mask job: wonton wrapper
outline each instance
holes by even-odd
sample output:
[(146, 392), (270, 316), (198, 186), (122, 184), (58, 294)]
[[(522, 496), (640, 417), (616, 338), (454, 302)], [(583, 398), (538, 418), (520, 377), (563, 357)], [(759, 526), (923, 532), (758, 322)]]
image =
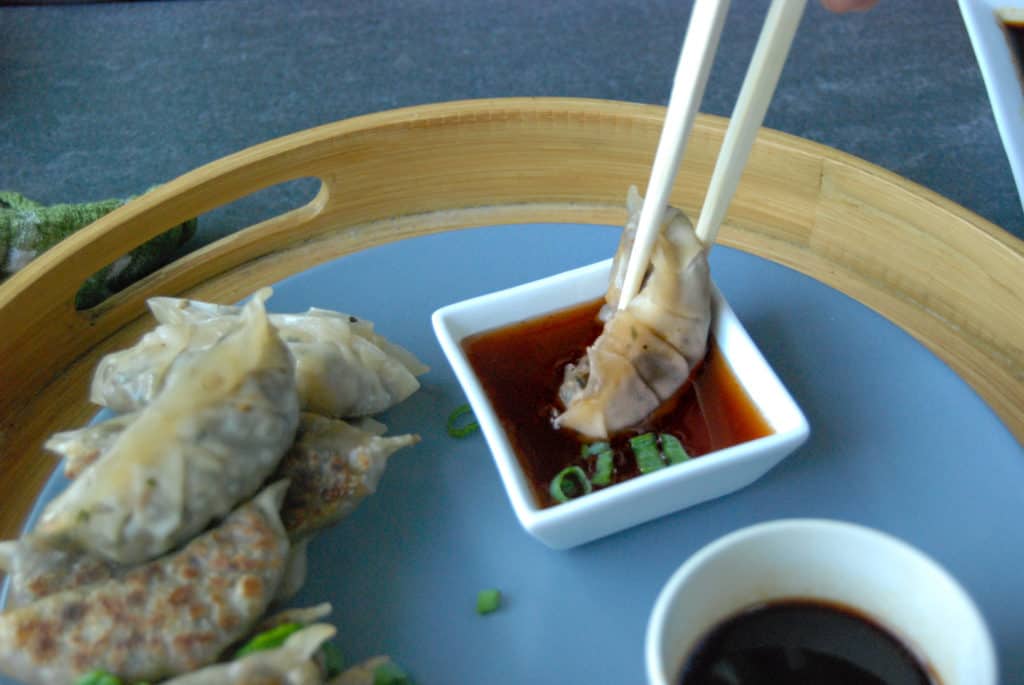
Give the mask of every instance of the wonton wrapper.
[(265, 489), (256, 498), (234, 511), (223, 523), (189, 543), (182, 550), (130, 570), (111, 580), (53, 594), (30, 605), (0, 613), (0, 671), (32, 685), (64, 685), (95, 668), (109, 671), (127, 682), (150, 681), (186, 673), (214, 662), (224, 649), (249, 633), (266, 610), (283, 576), (289, 543), (278, 513), (286, 485), (283, 481)]
[(683, 386), (693, 369), (705, 356), (711, 317), (711, 287), (706, 248), (697, 237), (690, 222), (681, 211), (668, 207), (663, 227), (652, 252), (651, 263), (640, 290), (623, 311), (617, 309), (626, 266), (635, 236), (640, 207), (640, 197), (632, 187), (627, 202), (631, 214), (615, 256), (602, 314), (605, 326), (601, 334), (578, 363), (567, 365), (558, 396), (566, 410), (554, 419), (555, 426), (569, 428), (591, 438), (607, 439), (611, 434), (639, 423)]
[(126, 428), (104, 455), (90, 466), (46, 507), (35, 533), (91, 552), (120, 563), (137, 563), (159, 556), (185, 541), (257, 491), (276, 467), (293, 439), (298, 422), (298, 406), (291, 355), (268, 320), (261, 299), (255, 298), (247, 305), (241, 318), (243, 324), (200, 353), (180, 357), (168, 373), (166, 387)]
[[(271, 314), (270, 319), (296, 359), (296, 382), (303, 410), (334, 417), (360, 417), (380, 412), (404, 400), (420, 387), (416, 377), (429, 370), (406, 350), (375, 333), (371, 322), (347, 314), (312, 308), (301, 314)], [(164, 384), (167, 371), (179, 355), (208, 347), (220, 336), (238, 325), (241, 308), (181, 299), (159, 297), (150, 299), (147, 304), (160, 325), (141, 339), (135, 346), (106, 356), (100, 363), (93, 378), (90, 400), (119, 412), (133, 411), (149, 403)], [(269, 297), (270, 289), (265, 289), (256, 296)]]

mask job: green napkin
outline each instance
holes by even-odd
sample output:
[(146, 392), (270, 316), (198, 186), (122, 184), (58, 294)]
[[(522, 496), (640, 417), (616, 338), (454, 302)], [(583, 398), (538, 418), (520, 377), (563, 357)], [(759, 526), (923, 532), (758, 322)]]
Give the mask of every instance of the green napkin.
[[(124, 204), (129, 200), (113, 199), (77, 204), (42, 205), (14, 191), (0, 191), (0, 280), (7, 278), (40, 254), (74, 232)], [(196, 230), (197, 220), (193, 218), (152, 239), (106, 266), (86, 280), (76, 296), (76, 308), (83, 309), (91, 307), (171, 261), (179, 248), (193, 236)]]

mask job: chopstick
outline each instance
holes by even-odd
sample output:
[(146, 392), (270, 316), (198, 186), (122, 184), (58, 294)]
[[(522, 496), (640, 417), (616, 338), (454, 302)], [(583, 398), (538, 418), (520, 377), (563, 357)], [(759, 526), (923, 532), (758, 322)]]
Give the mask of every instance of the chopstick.
[[(694, 112), (690, 111), (688, 120), (675, 120), (687, 113), (680, 108), (674, 112), (672, 105), (678, 99), (695, 108), (703, 92), (710, 64), (720, 33), (725, 11), (721, 3), (698, 3), (694, 9), (683, 48), (663, 129), (619, 298), (618, 308), (625, 308), (638, 291), (661, 227), (661, 223), (685, 144), (692, 126)], [(720, 150), (696, 228), (697, 236), (706, 247), (712, 246), (737, 185), (773, 94), (807, 0), (773, 0), (768, 12)], [(708, 25), (701, 24), (703, 30), (709, 31), (702, 42), (701, 60), (697, 69), (703, 77), (682, 81), (680, 75), (694, 58), (687, 50), (700, 8), (712, 4), (721, 14), (712, 39)], [(688, 87), (694, 90), (677, 96), (679, 87)]]
[(680, 161), (703, 93), (718, 44), (730, 0), (697, 0), (693, 8), (677, 66), (664, 122), (639, 218), (637, 232), (631, 249), (618, 306), (623, 309), (637, 293), (656, 241)]
[(806, 0), (773, 0), (768, 12), (749, 67), (742, 86), (716, 162), (696, 228), (696, 236), (709, 248), (714, 242), (749, 156), (754, 141), (772, 97), (806, 4)]

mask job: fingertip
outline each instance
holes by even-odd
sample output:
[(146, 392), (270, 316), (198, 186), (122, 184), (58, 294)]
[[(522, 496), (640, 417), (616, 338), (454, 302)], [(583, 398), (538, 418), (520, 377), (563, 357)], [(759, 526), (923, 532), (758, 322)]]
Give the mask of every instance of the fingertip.
[(878, 0), (821, 0), (822, 5), (827, 9), (836, 13), (861, 12), (866, 11), (872, 8), (877, 4)]

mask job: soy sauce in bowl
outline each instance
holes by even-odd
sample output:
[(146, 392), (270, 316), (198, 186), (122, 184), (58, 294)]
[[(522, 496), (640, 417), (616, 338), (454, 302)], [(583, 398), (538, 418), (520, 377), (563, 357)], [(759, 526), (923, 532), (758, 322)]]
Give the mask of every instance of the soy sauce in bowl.
[(912, 651), (887, 630), (871, 619), (848, 607), (807, 599), (791, 599), (757, 605), (724, 621), (703, 638), (686, 663), (678, 682), (682, 685), (807, 685), (825, 683), (840, 685), (939, 685), (928, 668)]

